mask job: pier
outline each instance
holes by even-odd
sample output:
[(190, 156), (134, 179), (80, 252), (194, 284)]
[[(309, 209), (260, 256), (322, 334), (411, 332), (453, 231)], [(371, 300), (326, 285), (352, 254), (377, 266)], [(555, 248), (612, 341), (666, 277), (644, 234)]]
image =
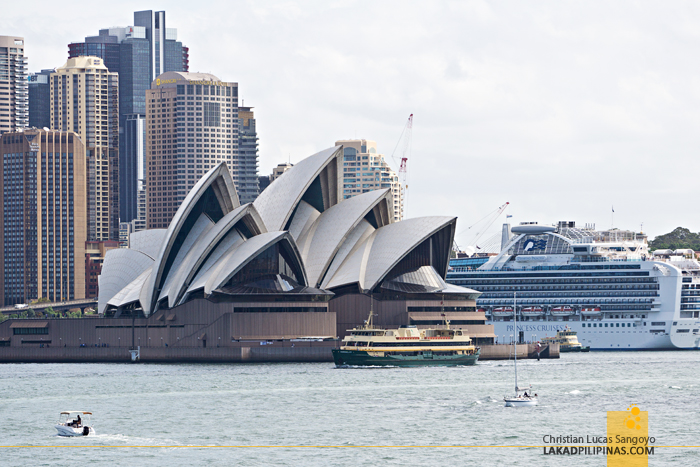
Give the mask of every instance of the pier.
[[(139, 357), (137, 362), (146, 363), (224, 363), (333, 362), (331, 350), (340, 346), (340, 340), (306, 341), (280, 340), (282, 341), (248, 341), (234, 342), (225, 347), (153, 347), (143, 346), (139, 348)], [(131, 347), (10, 347), (0, 347), (0, 363), (125, 363), (132, 362)], [(482, 345), (480, 361), (513, 359), (513, 350), (512, 345)], [(536, 344), (518, 344), (518, 359), (537, 359)], [(542, 348), (540, 358), (559, 358), (559, 347), (556, 343)]]

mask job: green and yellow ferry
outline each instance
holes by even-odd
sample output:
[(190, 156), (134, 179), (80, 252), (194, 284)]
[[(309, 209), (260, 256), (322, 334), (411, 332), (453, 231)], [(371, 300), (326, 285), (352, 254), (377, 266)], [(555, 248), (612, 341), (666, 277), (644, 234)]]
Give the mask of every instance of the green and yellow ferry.
[(558, 343), (560, 346), (560, 352), (589, 352), (590, 347), (582, 345), (577, 338), (577, 332), (571, 330), (567, 325), (563, 331), (558, 331), (555, 337), (546, 337), (542, 339), (542, 343), (549, 344)]
[(338, 349), (332, 350), (336, 367), (357, 366), (396, 366), (400, 367), (431, 366), (459, 366), (476, 364), (480, 354), (480, 349), (474, 346), (469, 336), (457, 329), (450, 329), (448, 320), (445, 320), (446, 325), (445, 329), (419, 329), (413, 325), (402, 326), (397, 329), (382, 329), (372, 326), (372, 319), (374, 315), (371, 311), (369, 318), (363, 326), (349, 330), (350, 334), (343, 339), (343, 345)]

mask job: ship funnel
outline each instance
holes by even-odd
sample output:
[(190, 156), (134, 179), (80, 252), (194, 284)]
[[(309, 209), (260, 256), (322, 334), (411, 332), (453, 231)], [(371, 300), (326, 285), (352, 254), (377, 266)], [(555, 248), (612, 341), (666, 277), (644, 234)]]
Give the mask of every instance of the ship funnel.
[(506, 223), (507, 224), (503, 224), (502, 231), (501, 247), (501, 251), (505, 248), (510, 241), (511, 235), (511, 229), (510, 224)]

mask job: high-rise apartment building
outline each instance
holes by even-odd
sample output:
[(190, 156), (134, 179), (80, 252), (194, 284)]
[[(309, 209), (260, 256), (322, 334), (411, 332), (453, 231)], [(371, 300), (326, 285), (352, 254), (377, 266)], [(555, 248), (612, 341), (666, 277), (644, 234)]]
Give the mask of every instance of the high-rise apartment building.
[(0, 36), (0, 135), (9, 131), (14, 131), (28, 127), (29, 123), (29, 106), (27, 76), (27, 59), (24, 55), (24, 38), (15, 36)]
[(335, 144), (344, 146), (343, 191), (343, 198), (347, 199), (372, 190), (390, 188), (393, 196), (394, 222), (403, 220), (403, 190), (396, 172), (389, 166), (383, 155), (377, 153), (377, 144), (373, 141), (361, 139), (362, 140), (338, 140)]
[(88, 56), (68, 59), (67, 63), (52, 74), (50, 79), (51, 95), (51, 129), (73, 131), (80, 135), (86, 146), (88, 192), (88, 241), (119, 240), (119, 165), (118, 74), (108, 70), (101, 58)]
[(166, 27), (166, 16), (164, 11), (155, 12), (149, 10), (134, 12), (134, 25), (100, 30), (97, 36), (86, 37), (84, 42), (69, 44), (69, 59), (81, 56), (96, 56), (102, 58), (109, 71), (119, 73), (120, 119), (120, 218), (123, 223), (137, 219), (136, 225), (145, 225), (145, 218), (138, 220), (138, 205), (139, 193), (143, 194), (143, 178), (138, 176), (144, 172), (143, 157), (145, 146), (144, 122), (146, 111), (145, 94), (157, 76), (168, 71), (189, 71), (189, 49), (177, 40), (177, 29)]
[(85, 253), (87, 204), (86, 197), (86, 160), (84, 142), (73, 132), (30, 130), (6, 133), (0, 137), (0, 154), (2, 158), (2, 171), (0, 193), (4, 214), (0, 217), (1, 257), (0, 281), (3, 291), (3, 305), (17, 304), (44, 297), (51, 301), (85, 298)]
[(238, 121), (239, 125), (238, 132), (238, 156), (234, 163), (232, 171), (232, 176), (235, 183), (241, 204), (251, 203), (256, 199), (260, 192), (258, 180), (258, 140), (256, 126), (256, 122), (252, 107), (238, 107)]
[(51, 106), (50, 91), (50, 75), (56, 71), (53, 69), (46, 69), (36, 73), (30, 73), (28, 80), (29, 112), (29, 127), (41, 128), (50, 127), (51, 123), (51, 117), (50, 110)]
[(146, 96), (146, 156), (147, 228), (167, 228), (178, 207), (195, 184), (207, 171), (221, 162), (226, 162), (232, 173), (237, 160), (238, 122), (238, 84), (233, 82), (223, 82), (211, 74), (177, 72), (167, 72), (156, 78)]

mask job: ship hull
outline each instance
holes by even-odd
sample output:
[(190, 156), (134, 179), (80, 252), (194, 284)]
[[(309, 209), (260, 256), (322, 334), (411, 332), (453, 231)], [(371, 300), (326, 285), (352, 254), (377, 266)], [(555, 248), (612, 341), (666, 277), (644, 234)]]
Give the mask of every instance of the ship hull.
[(417, 355), (413, 356), (391, 355), (377, 356), (371, 355), (366, 351), (333, 349), (332, 353), (336, 366), (340, 367), (351, 366), (385, 366), (408, 367), (439, 366), (460, 366), (475, 365), (480, 355), (479, 351), (472, 355)]
[[(625, 350), (665, 350), (678, 349), (671, 342), (670, 335), (663, 333), (649, 333), (649, 326), (642, 326), (640, 322), (635, 326), (610, 328), (606, 329), (583, 327), (583, 323), (579, 321), (519, 321), (517, 325), (517, 331), (516, 335), (521, 336), (524, 341), (533, 342), (540, 341), (546, 337), (554, 337), (558, 331), (562, 331), (567, 328), (576, 332), (579, 342), (585, 347), (589, 347), (591, 351), (597, 351), (606, 350), (610, 351)], [(499, 343), (511, 343), (514, 332), (513, 322), (495, 321), (487, 321), (487, 324), (492, 324)]]

